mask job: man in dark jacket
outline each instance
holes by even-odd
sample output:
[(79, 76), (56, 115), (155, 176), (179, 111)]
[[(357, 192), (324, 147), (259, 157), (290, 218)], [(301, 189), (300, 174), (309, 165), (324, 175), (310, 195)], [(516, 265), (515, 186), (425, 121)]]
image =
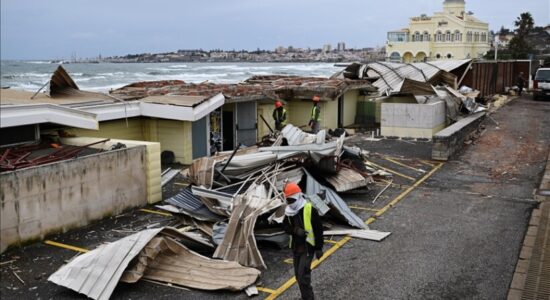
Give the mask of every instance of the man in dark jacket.
[(322, 223), (317, 211), (310, 202), (306, 200), (299, 186), (295, 183), (290, 183), (285, 186), (284, 192), (287, 203), (283, 225), (286, 232), (291, 235), (290, 246), (293, 252), (293, 262), (296, 279), (303, 299), (314, 299), (314, 295), (311, 283), (311, 265), (314, 255), (319, 260), (323, 255), (323, 242), (324, 244)]
[(526, 80), (523, 72), (520, 72), (516, 80), (516, 81), (518, 88), (518, 95), (521, 96), (524, 88), (525, 86)]

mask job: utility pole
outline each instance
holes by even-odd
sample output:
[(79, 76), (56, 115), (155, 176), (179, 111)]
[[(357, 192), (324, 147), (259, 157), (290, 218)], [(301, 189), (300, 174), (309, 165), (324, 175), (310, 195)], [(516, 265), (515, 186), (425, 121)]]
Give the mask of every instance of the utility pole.
[(499, 60), (498, 59), (498, 51), (499, 39), (499, 35), (497, 35), (496, 34), (494, 43), (495, 49), (495, 61)]

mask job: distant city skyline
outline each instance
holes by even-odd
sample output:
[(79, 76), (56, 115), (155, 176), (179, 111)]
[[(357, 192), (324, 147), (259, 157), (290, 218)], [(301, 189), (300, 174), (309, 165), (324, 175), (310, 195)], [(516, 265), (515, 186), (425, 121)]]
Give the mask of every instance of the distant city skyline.
[[(1, 50), (0, 55), (2, 59), (52, 59), (69, 58), (75, 54), (79, 57), (112, 56), (131, 54), (168, 52), (185, 49), (257, 50), (273, 50), (280, 46), (287, 47), (321, 49), (328, 44), (337, 49), (338, 42), (344, 42), (347, 48), (360, 48), (384, 46), (387, 31), (407, 27), (410, 17), (441, 11), (443, 0), (393, 0), (390, 6), (386, 1), (343, 0), (338, 2), (325, 0), (261, 0), (164, 1), (124, 0), (115, 1), (91, 0), (72, 1), (66, 0), (51, 1), (29, 0), (2, 0), (0, 4), (1, 24)], [(490, 30), (497, 30), (502, 26), (513, 29), (513, 23), (520, 13), (527, 11), (533, 15), (537, 26), (544, 26), (550, 24), (550, 0), (467, 0), (467, 10), (472, 11), (481, 20), (490, 23)]]

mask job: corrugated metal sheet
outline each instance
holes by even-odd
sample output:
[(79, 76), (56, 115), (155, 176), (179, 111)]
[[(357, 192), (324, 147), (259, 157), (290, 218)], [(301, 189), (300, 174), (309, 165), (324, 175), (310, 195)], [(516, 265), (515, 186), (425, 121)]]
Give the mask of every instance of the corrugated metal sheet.
[(368, 64), (365, 72), (370, 76), (379, 76), (380, 78), (372, 84), (379, 89), (379, 94), (384, 95), (388, 92), (398, 92), (404, 79), (408, 79), (423, 82), (427, 82), (439, 73), (443, 71), (446, 72), (450, 72), (470, 62), (472, 60), (451, 60), (447, 61), (441, 61), (414, 63), (410, 64), (385, 62), (376, 62)]
[(352, 170), (348, 168), (342, 168), (337, 174), (330, 176), (324, 178), (334, 187), (337, 192), (342, 192), (366, 186), (368, 182), (367, 183), (367, 179), (357, 172)]
[(347, 229), (343, 229), (339, 230), (332, 230), (324, 231), (324, 236), (344, 235), (348, 235), (354, 238), (357, 238), (377, 241), (381, 241), (391, 234), (391, 232), (383, 232), (375, 230), (365, 230)]
[(218, 202), (219, 206), (221, 206), (225, 208), (229, 208), (232, 204), (233, 200), (233, 195), (231, 194), (226, 193), (218, 191), (207, 189), (206, 188), (193, 186), (192, 191), (194, 195), (211, 199), (216, 199)]
[(233, 291), (239, 291), (244, 289), (254, 283), (260, 274), (259, 270), (244, 267), (235, 262), (226, 261), (211, 259), (191, 251), (181, 244), (168, 237), (157, 237), (152, 240), (140, 254), (136, 264), (125, 273), (124, 282), (134, 282), (142, 278), (159, 281), (182, 286), (204, 290), (216, 290), (225, 289)]
[(213, 257), (232, 261), (236, 261), (245, 266), (266, 268), (264, 261), (257, 247), (253, 232), (257, 217), (264, 213), (271, 211), (283, 205), (282, 200), (277, 198), (270, 198), (267, 196), (272, 194), (272, 190), (267, 191), (263, 185), (258, 185), (252, 187), (246, 194), (237, 196), (235, 200), (230, 220), (225, 234), (223, 240), (214, 253)]
[(104, 300), (109, 299), (123, 273), (126, 269), (133, 258), (137, 256), (150, 240), (154, 238), (163, 228), (142, 231), (122, 239), (116, 242), (102, 245), (94, 250), (81, 255), (62, 267), (47, 279), (54, 283), (68, 288), (94, 299), (100, 299)]
[(354, 213), (351, 210), (340, 196), (333, 190), (320, 184), (320, 183), (315, 180), (307, 170), (303, 169), (306, 174), (307, 178), (306, 194), (311, 195), (319, 193), (326, 190), (326, 197), (329, 201), (330, 207), (335, 208), (328, 212), (338, 219), (347, 222), (350, 226), (363, 229), (366, 229), (367, 227), (363, 221)]
[[(103, 245), (94, 250), (77, 257), (50, 276), (48, 280), (59, 285), (64, 286), (94, 299), (109, 299), (119, 281), (133, 283), (143, 278), (166, 282), (194, 288), (209, 290), (227, 289), (232, 290), (241, 290), (254, 283), (260, 274), (259, 270), (244, 267), (234, 262), (215, 260), (202, 256), (190, 250), (175, 240), (181, 238), (188, 238), (174, 228), (161, 228), (142, 231), (112, 243)], [(129, 267), (131, 262), (135, 263)]]
[(181, 190), (178, 194), (164, 201), (179, 208), (179, 212), (199, 220), (206, 221), (216, 222), (220, 221), (224, 218), (210, 211), (207, 206), (203, 203), (199, 197), (195, 196), (190, 188), (186, 188)]

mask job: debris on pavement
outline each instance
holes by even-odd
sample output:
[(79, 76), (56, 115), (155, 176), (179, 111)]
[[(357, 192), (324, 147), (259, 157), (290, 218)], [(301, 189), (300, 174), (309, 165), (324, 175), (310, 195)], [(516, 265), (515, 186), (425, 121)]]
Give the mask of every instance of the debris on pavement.
[(244, 267), (235, 262), (211, 259), (194, 252), (179, 242), (179, 238), (184, 238), (183, 234), (173, 228), (166, 227), (141, 231), (112, 243), (102, 245), (96, 249), (80, 255), (62, 267), (47, 279), (52, 282), (71, 289), (94, 299), (109, 299), (119, 281), (131, 283), (137, 282), (140, 278), (170, 283), (193, 288), (208, 290), (226, 289), (235, 291), (242, 290), (254, 283), (261, 272), (255, 269)]

